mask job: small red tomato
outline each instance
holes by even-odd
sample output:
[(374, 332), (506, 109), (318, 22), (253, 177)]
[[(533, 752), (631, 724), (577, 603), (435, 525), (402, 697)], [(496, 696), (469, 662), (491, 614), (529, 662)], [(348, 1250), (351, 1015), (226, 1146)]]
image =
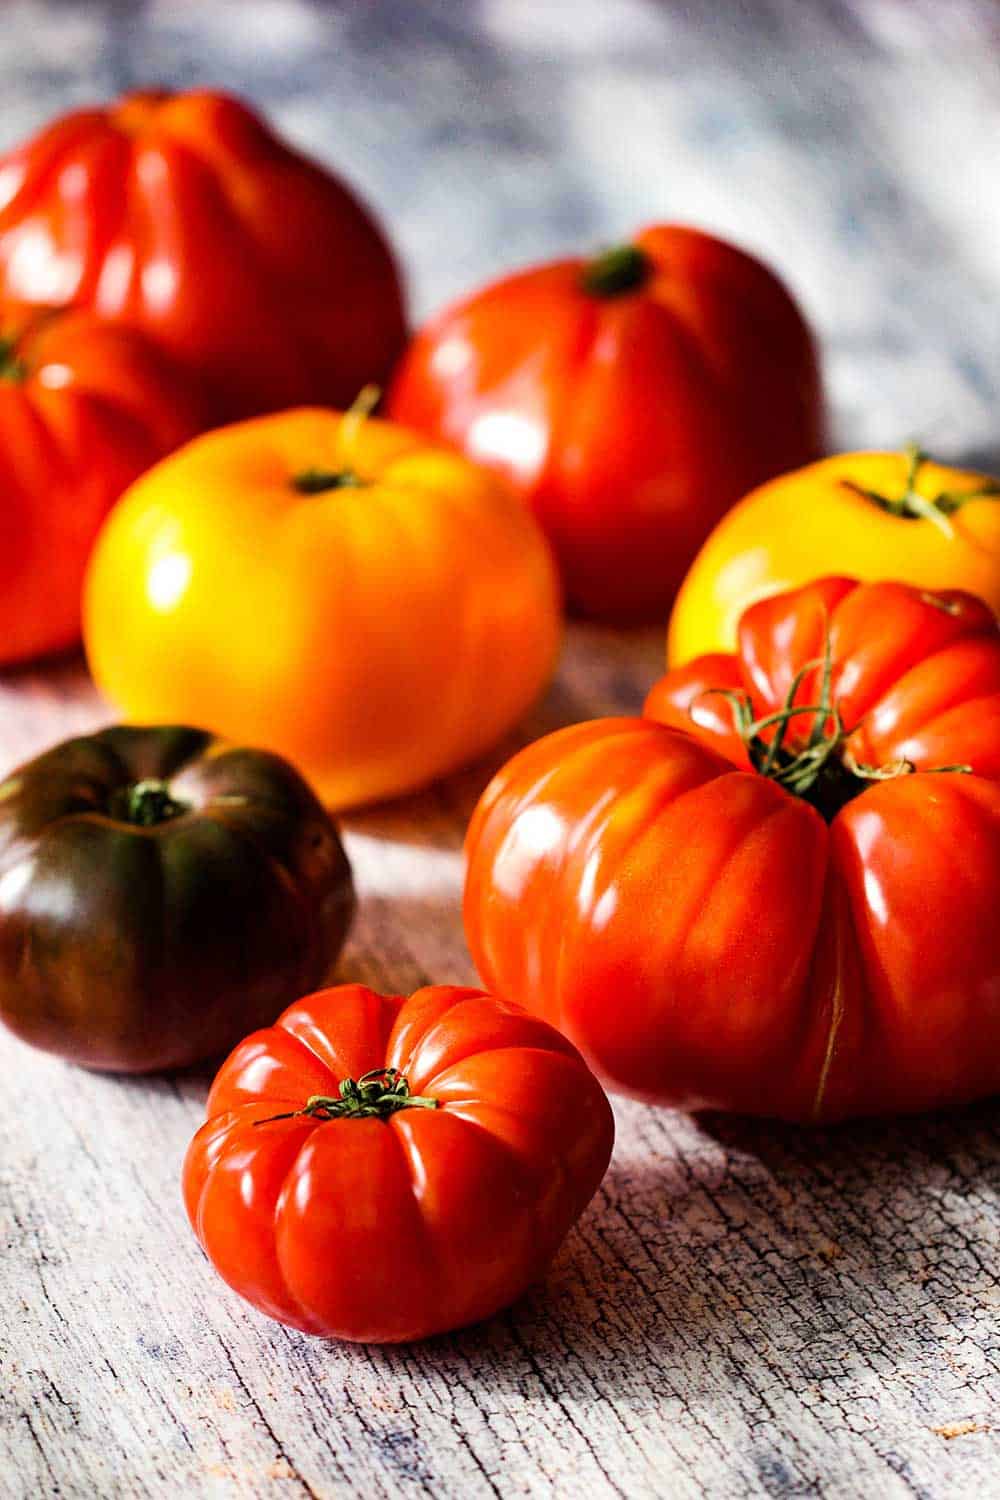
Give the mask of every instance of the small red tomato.
[(508, 276), (445, 310), (421, 331), (401, 361), (388, 399), (393, 418), (462, 447), (470, 457), (506, 475), (535, 511), (557, 554), (571, 608), (613, 621), (663, 616), (697, 550), (722, 514), (756, 484), (817, 457), (822, 445), (822, 399), (817, 358), (810, 332), (789, 292), (765, 266), (733, 246), (690, 228), (663, 224), (642, 230), (631, 243), (589, 261), (573, 257)]
[(967, 594), (830, 578), (759, 602), (743, 614), (736, 654), (704, 656), (666, 676), (651, 692), (644, 719), (601, 719), (552, 734), (516, 755), (489, 786), (469, 825), (465, 920), (469, 945), (484, 983), (562, 1028), (608, 1085), (654, 1102), (812, 1121), (940, 1108), (992, 1094), (1000, 1088), (1000, 956), (994, 919), (1000, 890), (1000, 629), (989, 607)]
[(441, 985), (420, 990), (407, 1000), (350, 984), (313, 994), (287, 1009), (274, 1026), (251, 1035), (231, 1054), (212, 1085), (205, 1123), (189, 1147), (182, 1175), (186, 1207), (196, 1234), (221, 1276), (254, 1306), (283, 1323), (313, 1334), (377, 1343), (417, 1339), (486, 1318), (510, 1303), (541, 1275), (595, 1192), (609, 1161), (614, 1125), (607, 1098), (570, 1043), (545, 1023), (480, 991)]

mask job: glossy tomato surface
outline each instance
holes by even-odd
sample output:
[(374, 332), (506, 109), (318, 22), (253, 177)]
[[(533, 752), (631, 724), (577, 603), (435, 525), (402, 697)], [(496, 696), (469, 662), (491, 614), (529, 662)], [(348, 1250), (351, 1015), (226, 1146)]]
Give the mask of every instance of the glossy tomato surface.
[(372, 217), (333, 175), (289, 148), (239, 99), (208, 90), (174, 93), (153, 90), (130, 94), (104, 108), (77, 110), (61, 117), (0, 160), (0, 293), (26, 303), (87, 306), (102, 316), (141, 329), (161, 344), (210, 395), (217, 421), (309, 401), (350, 404), (365, 381), (385, 379), (406, 335), (400, 287), (390, 250)]
[(174, 367), (140, 335), (105, 325), (87, 313), (53, 314), (8, 306), (0, 316), (0, 665), (73, 646), (80, 636), (80, 594), (86, 563), (101, 523), (118, 497), (143, 470), (198, 432), (204, 412)]
[[(829, 579), (760, 603), (743, 615), (737, 654), (704, 658), (667, 677), (651, 692), (645, 719), (598, 720), (558, 732), (517, 755), (489, 786), (469, 826), (465, 923), (471, 950), (486, 984), (563, 1028), (608, 1085), (655, 1102), (813, 1121), (935, 1108), (990, 1094), (1000, 1088), (1000, 952), (994, 930), (1000, 883), (1000, 634), (988, 606), (962, 593), (932, 595), (895, 583), (859, 586), (846, 579)], [(707, 691), (725, 688), (757, 719), (824, 701), (821, 664), (829, 639), (831, 711), (796, 713), (776, 746), (777, 721), (756, 728), (748, 749), (733, 727), (734, 700)], [(792, 785), (820, 738), (828, 736), (830, 753), (817, 780), (799, 795)]]
[(270, 1022), (301, 989), (327, 980), (343, 941), (354, 906), (350, 868), (333, 823), (293, 767), (272, 754), (218, 742), (202, 730), (185, 727), (142, 728), (118, 726), (62, 743), (11, 773), (0, 786), (0, 1020), (25, 1041), (92, 1068), (132, 1073), (182, 1067), (223, 1052), (252, 1027)]
[(569, 603), (581, 612), (614, 620), (662, 618), (698, 547), (725, 510), (761, 480), (818, 456), (822, 441), (822, 403), (816, 353), (808, 330), (791, 296), (768, 269), (733, 246), (689, 228), (657, 225), (638, 234), (633, 243), (589, 262), (577, 257), (507, 277), (449, 308), (420, 331), (402, 361), (389, 394), (390, 415), (448, 441), (511, 479), (538, 516), (558, 555)]
[(132, 721), (202, 723), (228, 738), (263, 745), (288, 756), (310, 777), (328, 802), (344, 806), (412, 789), (484, 752), (530, 705), (551, 673), (561, 633), (558, 588), (551, 556), (537, 525), (501, 480), (399, 426), (306, 409), (243, 423), (197, 440), (132, 487), (101, 534), (87, 583), (85, 640), (96, 682)]
[(890, 571), (894, 577), (926, 589), (961, 589), (980, 597), (1000, 613), (1000, 482), (986, 474), (940, 465), (914, 451), (842, 454), (780, 477), (749, 494), (719, 522), (694, 561), (677, 598), (670, 621), (667, 661), (675, 667), (707, 653), (734, 650), (741, 612), (760, 598), (802, 585), (830, 570), (867, 581), (877, 581)]
[[(597, 1082), (565, 1039), (538, 1019), (476, 990), (437, 985), (405, 999), (349, 984), (312, 995), (289, 1008), (274, 1026), (246, 1038), (224, 1064), (209, 1095), (207, 1120), (189, 1147), (183, 1177), (185, 1202), (194, 1231), (221, 1276), (249, 1302), (275, 1319), (310, 1333), (366, 1342), (396, 1342), (424, 1337), (488, 1317), (515, 1299), (544, 1273), (553, 1255), (594, 1194), (608, 1164), (614, 1131), (609, 1104)], [(378, 1074), (376, 1092), (414, 1100), (411, 1106), (365, 1113), (342, 1102), (371, 1084)]]

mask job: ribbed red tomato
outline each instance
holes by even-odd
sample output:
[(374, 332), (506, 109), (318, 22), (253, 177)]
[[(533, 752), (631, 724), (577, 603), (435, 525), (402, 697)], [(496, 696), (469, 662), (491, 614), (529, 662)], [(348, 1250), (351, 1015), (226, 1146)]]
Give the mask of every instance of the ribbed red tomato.
[(667, 225), (644, 229), (632, 243), (590, 261), (569, 258), (507, 277), (448, 308), (421, 330), (402, 360), (389, 395), (389, 411), (400, 421), (462, 446), (469, 456), (505, 474), (533, 507), (555, 548), (570, 605), (586, 614), (618, 620), (662, 617), (698, 548), (724, 512), (756, 484), (818, 456), (822, 439), (822, 403), (815, 347), (798, 308), (779, 280), (760, 263), (731, 245), (692, 229)]
[(595, 720), (551, 735), (517, 755), (489, 786), (470, 825), (465, 916), (469, 943), (485, 983), (562, 1027), (608, 1084), (650, 1100), (692, 1108), (711, 1106), (808, 1122), (934, 1108), (984, 1096), (1000, 1089), (1000, 951), (995, 932), (1000, 883), (1000, 634), (993, 612), (972, 596), (832, 578), (765, 600), (743, 614), (736, 655), (703, 657), (663, 679), (650, 694), (645, 719)]
[(150, 465), (198, 432), (204, 414), (181, 376), (153, 345), (130, 330), (107, 325), (88, 313), (47, 313), (8, 307), (0, 320), (0, 664), (72, 646), (80, 637), (80, 593), (86, 564), (101, 523), (120, 494)]
[(28, 303), (88, 306), (103, 316), (141, 329), (160, 343), (194, 380), (206, 382), (217, 421), (304, 403), (349, 405), (366, 381), (384, 381), (406, 335), (400, 288), (390, 249), (371, 216), (336, 178), (283, 143), (241, 101), (209, 90), (175, 93), (149, 90), (127, 95), (107, 107), (77, 110), (60, 118), (0, 160), (0, 294)]
[(365, 1342), (395, 1342), (423, 1337), (487, 1317), (514, 1300), (540, 1276), (596, 1190), (609, 1160), (613, 1136), (612, 1112), (599, 1084), (567, 1041), (544, 1022), (476, 990), (437, 985), (405, 999), (348, 984), (310, 996), (287, 1009), (274, 1026), (247, 1037), (224, 1064), (209, 1095), (207, 1121), (192, 1142), (184, 1167), (184, 1195), (194, 1231), (222, 1277), (260, 1311), (306, 1332)]

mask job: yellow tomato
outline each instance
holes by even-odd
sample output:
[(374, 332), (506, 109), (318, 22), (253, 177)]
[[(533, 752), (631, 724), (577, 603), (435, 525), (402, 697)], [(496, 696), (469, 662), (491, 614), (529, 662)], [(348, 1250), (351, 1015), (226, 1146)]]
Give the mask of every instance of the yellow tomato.
[(536, 522), (502, 481), (401, 426), (307, 408), (246, 422), (201, 437), (149, 472), (127, 492), (99, 537), (85, 589), (85, 642), (95, 681), (132, 721), (195, 723), (236, 741), (272, 748), (298, 763), (330, 805), (350, 805), (412, 789), (484, 752), (527, 708), (550, 676), (559, 641), (559, 599), (553, 562)]
[(735, 649), (737, 621), (745, 608), (762, 597), (807, 583), (820, 574), (841, 574), (869, 582), (888, 577), (932, 590), (954, 588), (977, 594), (1000, 613), (1000, 483), (984, 474), (941, 466), (914, 448), (901, 453), (877, 452), (842, 454), (781, 476), (752, 492), (722, 519), (700, 550), (676, 598), (668, 635), (668, 661), (674, 667), (702, 654)]

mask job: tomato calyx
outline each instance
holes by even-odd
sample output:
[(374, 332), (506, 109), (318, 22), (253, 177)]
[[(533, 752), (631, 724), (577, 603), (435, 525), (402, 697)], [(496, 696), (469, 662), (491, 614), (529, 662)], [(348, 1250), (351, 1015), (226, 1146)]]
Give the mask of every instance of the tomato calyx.
[(362, 488), (370, 485), (372, 481), (361, 476), (354, 461), (357, 442), (362, 428), (381, 398), (381, 388), (373, 383), (363, 387), (341, 421), (337, 438), (335, 463), (329, 468), (311, 467), (292, 476), (292, 485), (300, 494), (313, 495), (337, 489)]
[(167, 822), (190, 811), (190, 804), (174, 797), (168, 784), (162, 780), (149, 778), (130, 785), (117, 795), (113, 812), (124, 822), (147, 828)]
[(889, 514), (904, 519), (920, 519), (928, 521), (950, 538), (954, 536), (954, 529), (948, 518), (968, 502), (979, 499), (1000, 497), (1000, 483), (992, 481), (970, 491), (942, 491), (933, 498), (920, 494), (916, 487), (920, 469), (928, 460), (928, 454), (913, 442), (904, 448), (907, 465), (903, 493), (898, 496), (890, 496), (862, 486), (849, 479), (840, 480), (842, 486), (859, 495)]
[(648, 256), (638, 246), (627, 244), (608, 249), (594, 257), (584, 266), (580, 279), (580, 287), (588, 295), (601, 298), (612, 298), (640, 288), (649, 279), (652, 269)]
[(300, 494), (313, 495), (336, 489), (363, 487), (367, 483), (351, 470), (326, 470), (318, 468), (311, 468), (294, 475), (292, 482), (293, 486)]
[(387, 1067), (369, 1071), (356, 1079), (346, 1078), (340, 1082), (338, 1096), (311, 1096), (301, 1109), (279, 1114), (254, 1122), (259, 1125), (290, 1118), (308, 1117), (322, 1122), (343, 1118), (379, 1118), (386, 1121), (391, 1115), (408, 1108), (437, 1109), (440, 1101), (432, 1097), (412, 1095), (407, 1078), (397, 1068)]
[(27, 365), (18, 352), (18, 340), (16, 336), (6, 335), (0, 337), (0, 381), (15, 384), (20, 384), (27, 378), (28, 372)]
[[(807, 662), (794, 676), (781, 709), (757, 718), (749, 695), (731, 689), (713, 688), (706, 693), (726, 698), (732, 709), (735, 728), (744, 744), (753, 769), (812, 806), (830, 823), (844, 806), (876, 783), (915, 773), (917, 766), (905, 757), (877, 766), (860, 763), (848, 744), (857, 727), (847, 728), (832, 691), (833, 665), (828, 631), (823, 658)], [(795, 699), (806, 676), (821, 667), (819, 702), (810, 704), (795, 704)], [(786, 743), (789, 725), (796, 716), (812, 715), (812, 725), (807, 738), (791, 746)], [(931, 774), (970, 774), (973, 768), (965, 763), (928, 768)], [(768, 729), (775, 731), (769, 739), (763, 736)]]

